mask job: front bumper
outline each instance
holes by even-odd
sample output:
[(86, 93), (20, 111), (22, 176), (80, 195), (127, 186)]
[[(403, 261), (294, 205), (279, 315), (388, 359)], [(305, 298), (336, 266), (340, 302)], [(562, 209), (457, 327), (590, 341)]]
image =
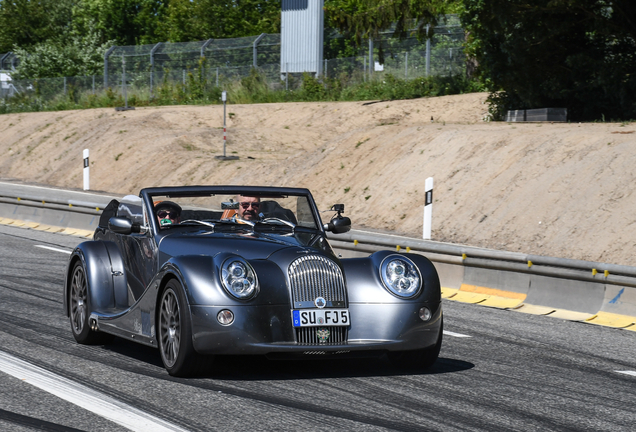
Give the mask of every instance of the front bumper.
[[(351, 303), (349, 307), (351, 322), (346, 343), (336, 344), (325, 343), (313, 345), (299, 344), (296, 340), (296, 331), (292, 324), (290, 305), (244, 306), (190, 306), (192, 316), (193, 340), (196, 351), (203, 354), (246, 354), (253, 355), (284, 354), (347, 353), (365, 351), (374, 352), (415, 350), (435, 345), (440, 331), (442, 312), (441, 303), (405, 303), (375, 304)], [(217, 314), (223, 309), (230, 309), (234, 314), (234, 322), (227, 327), (218, 323)], [(434, 316), (427, 322), (423, 322), (419, 317), (419, 310), (423, 306), (430, 308)]]

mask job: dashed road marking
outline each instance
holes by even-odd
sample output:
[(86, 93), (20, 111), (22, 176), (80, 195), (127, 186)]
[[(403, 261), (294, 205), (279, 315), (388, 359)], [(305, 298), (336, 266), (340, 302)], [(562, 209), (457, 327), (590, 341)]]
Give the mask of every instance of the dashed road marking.
[(636, 371), (615, 371), (618, 373), (634, 376), (636, 376)]
[(71, 254), (72, 252), (73, 251), (58, 248), (42, 245), (35, 245), (35, 247), (36, 247), (53, 251), (62, 253)]
[(444, 330), (443, 333), (444, 335), (461, 338), (470, 338), (471, 336), (463, 334), (453, 332)]
[(0, 370), (14, 377), (94, 413), (124, 427), (133, 431), (152, 432), (187, 431), (176, 425), (144, 412), (104, 394), (96, 391), (78, 383), (67, 379), (4, 352), (0, 351)]

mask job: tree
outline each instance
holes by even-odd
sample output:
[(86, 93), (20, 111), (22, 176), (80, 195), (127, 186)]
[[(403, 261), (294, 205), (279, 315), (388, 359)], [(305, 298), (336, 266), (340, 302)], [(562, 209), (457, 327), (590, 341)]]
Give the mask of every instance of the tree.
[(28, 47), (54, 37), (67, 30), (71, 23), (72, 9), (78, 0), (1, 0), (0, 5), (0, 52), (13, 51), (15, 46)]
[(88, 33), (83, 35), (72, 31), (66, 32), (62, 35), (30, 46), (25, 48), (15, 47), (15, 53), (20, 60), (13, 77), (17, 79), (29, 79), (40, 78), (100, 75), (103, 73), (103, 56), (108, 47), (112, 45), (112, 40), (100, 44), (100, 35), (91, 27)]
[(100, 36), (102, 42), (113, 40), (118, 45), (126, 45), (149, 44), (161, 41), (157, 33), (158, 26), (164, 16), (164, 12), (167, 7), (168, 0), (79, 0), (74, 12), (73, 21), (74, 25), (81, 32), (87, 32), (92, 25)]
[(477, 59), (481, 76), (492, 93), (490, 99), (497, 115), (501, 116), (506, 109), (565, 107), (571, 120), (620, 119), (636, 118), (636, 100), (632, 97), (636, 92), (636, 10), (632, 0), (464, 0), (465, 10), (461, 19), (469, 35), (469, 50)]
[(358, 41), (370, 38), (377, 38), (380, 32), (388, 29), (394, 26), (393, 36), (398, 37), (406, 37), (409, 30), (415, 29), (418, 36), (422, 38), (427, 37), (427, 25), (435, 26), (440, 17), (455, 5), (456, 1), (432, 0), (325, 0), (325, 15), (327, 24), (332, 27), (354, 35)]
[(232, 0), (228, 1), (212, 0), (170, 0), (166, 12), (165, 18), (159, 25), (159, 32), (163, 35), (164, 39), (173, 42), (182, 42), (215, 38), (233, 38), (257, 35), (261, 33), (280, 33), (281, 0)]

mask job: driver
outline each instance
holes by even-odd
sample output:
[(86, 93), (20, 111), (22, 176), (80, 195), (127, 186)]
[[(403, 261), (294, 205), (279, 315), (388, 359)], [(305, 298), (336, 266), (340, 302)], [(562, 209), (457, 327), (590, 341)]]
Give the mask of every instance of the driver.
[(174, 225), (179, 223), (182, 209), (179, 205), (171, 201), (159, 201), (154, 203), (155, 205), (155, 213), (157, 217), (160, 227), (164, 227)]
[(260, 219), (260, 207), (261, 203), (259, 197), (239, 196), (238, 199), (239, 206), (238, 207), (238, 217), (245, 220), (250, 221), (256, 221)]

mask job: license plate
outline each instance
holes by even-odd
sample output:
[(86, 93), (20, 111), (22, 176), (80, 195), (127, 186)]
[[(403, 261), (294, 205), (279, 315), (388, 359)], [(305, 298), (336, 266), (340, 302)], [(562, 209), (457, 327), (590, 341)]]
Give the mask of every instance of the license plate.
[(307, 309), (303, 310), (292, 310), (293, 326), (296, 327), (330, 326), (346, 326), (350, 325), (349, 312), (347, 309)]

